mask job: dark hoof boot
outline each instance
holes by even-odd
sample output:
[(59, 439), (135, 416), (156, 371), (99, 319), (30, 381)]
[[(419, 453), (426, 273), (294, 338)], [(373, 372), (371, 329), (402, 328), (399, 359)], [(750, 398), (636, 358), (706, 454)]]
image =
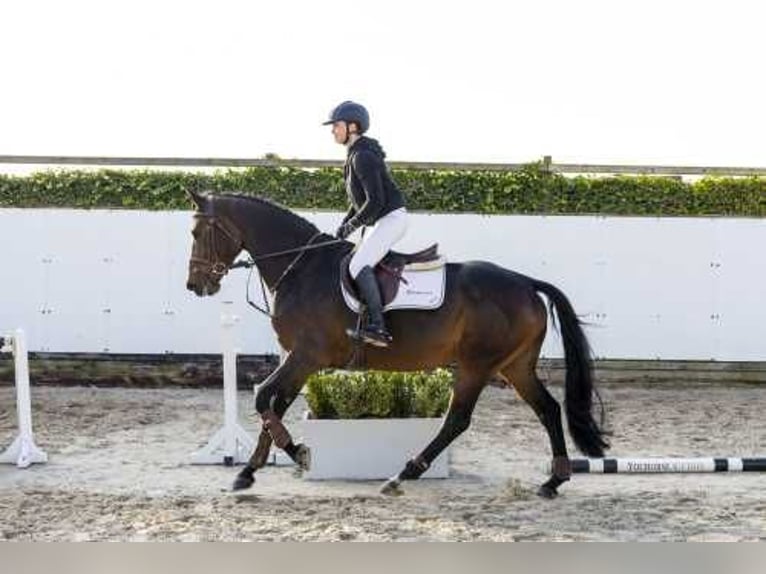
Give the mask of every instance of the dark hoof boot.
[(404, 492), (400, 485), (400, 482), (397, 477), (387, 480), (381, 488), (380, 491), (384, 495), (393, 497), (398, 496), (402, 496)]
[(538, 496), (547, 499), (553, 499), (558, 496), (558, 492), (556, 488), (551, 486), (546, 483), (546, 484), (541, 485), (537, 491)]
[(294, 461), (298, 466), (301, 471), (306, 471), (310, 470), (311, 466), (311, 450), (305, 444), (300, 444), (296, 445), (296, 451)]
[(552, 499), (559, 495), (558, 494), (557, 488), (562, 484), (568, 481), (571, 477), (567, 476), (560, 476), (554, 475), (540, 487), (536, 493), (543, 498)]
[(253, 485), (255, 481), (252, 470), (246, 468), (241, 471), (238, 474), (233, 484), (232, 489), (234, 491), (244, 490), (249, 488)]

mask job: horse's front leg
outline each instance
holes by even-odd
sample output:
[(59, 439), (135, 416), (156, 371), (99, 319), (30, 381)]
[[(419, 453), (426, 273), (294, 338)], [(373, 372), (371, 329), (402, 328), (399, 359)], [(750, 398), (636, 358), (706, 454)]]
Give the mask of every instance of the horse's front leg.
[(302, 468), (307, 469), (310, 462), (310, 455), (307, 447), (301, 444), (295, 445), (289, 432), (281, 420), (288, 407), (294, 402), (309, 375), (319, 369), (314, 363), (293, 352), (286, 359), (260, 386), (256, 395), (255, 406), (263, 421), (263, 425), (257, 445), (247, 465), (238, 473), (233, 486), (234, 491), (250, 488), (254, 481), (254, 472), (266, 465), (272, 443), (283, 450)]

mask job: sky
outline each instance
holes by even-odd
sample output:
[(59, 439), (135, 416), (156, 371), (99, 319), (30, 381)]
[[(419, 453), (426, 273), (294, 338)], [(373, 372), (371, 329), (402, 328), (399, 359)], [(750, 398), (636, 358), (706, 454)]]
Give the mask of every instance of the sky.
[(755, 1), (695, 2), (668, 0), (617, 1), (378, 1), (314, 0), (175, 2), (161, 0), (0, 2), (0, 154), (227, 157), (255, 158), (271, 152), (285, 158), (342, 159), (345, 153), (321, 123), (336, 103), (350, 98), (367, 106), (372, 117), (370, 136), (378, 138), (392, 161), (527, 162), (549, 155), (560, 162), (766, 167), (766, 65), (766, 5)]

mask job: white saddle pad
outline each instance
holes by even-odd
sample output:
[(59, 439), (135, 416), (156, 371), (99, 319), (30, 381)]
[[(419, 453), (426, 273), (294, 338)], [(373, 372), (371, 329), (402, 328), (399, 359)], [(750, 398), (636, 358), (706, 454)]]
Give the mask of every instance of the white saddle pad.
[[(431, 310), (439, 308), (444, 301), (446, 278), (446, 261), (442, 258), (436, 262), (430, 262), (426, 264), (416, 264), (405, 267), (402, 276), (404, 280), (400, 285), (397, 294), (392, 302), (384, 307), (384, 311), (399, 309), (410, 309)], [(341, 281), (341, 288), (344, 300), (351, 310), (358, 313), (359, 309), (359, 300), (345, 288)]]

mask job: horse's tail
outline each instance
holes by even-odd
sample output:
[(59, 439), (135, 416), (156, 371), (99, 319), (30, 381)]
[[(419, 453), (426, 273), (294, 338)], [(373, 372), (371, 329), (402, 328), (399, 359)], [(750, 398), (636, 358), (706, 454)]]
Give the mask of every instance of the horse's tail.
[(576, 445), (584, 454), (594, 457), (603, 457), (605, 449), (610, 448), (603, 431), (592, 416), (592, 401), (594, 394), (599, 402), (601, 410), (601, 419), (603, 424), (604, 411), (603, 404), (593, 383), (591, 352), (586, 336), (571, 304), (565, 295), (552, 284), (532, 279), (534, 288), (547, 296), (552, 316), (554, 308), (559, 321), (564, 350), (566, 370), (565, 383), (565, 409), (570, 433)]

